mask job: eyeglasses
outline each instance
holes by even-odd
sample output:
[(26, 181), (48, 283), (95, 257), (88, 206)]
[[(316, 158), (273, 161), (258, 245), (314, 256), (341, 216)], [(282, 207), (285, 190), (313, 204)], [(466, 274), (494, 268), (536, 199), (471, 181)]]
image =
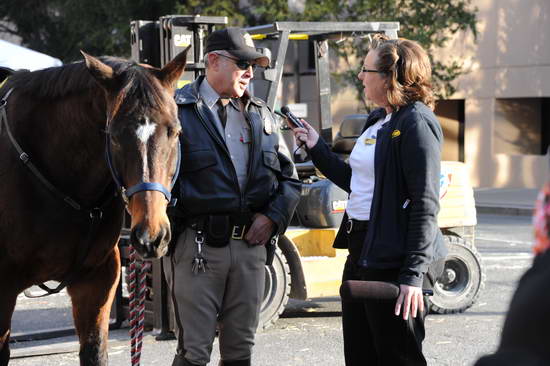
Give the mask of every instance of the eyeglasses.
[(386, 72), (378, 70), (372, 69), (368, 69), (364, 67), (361, 70), (361, 72), (366, 73), (370, 73), (368, 72), (375, 73), (379, 73), (383, 74), (386, 73)]
[(257, 64), (253, 64), (249, 61), (236, 59), (225, 55), (220, 53), (215, 53), (218, 55), (234, 61), (235, 65), (240, 69), (242, 70), (246, 70), (250, 67), (252, 67), (252, 71), (255, 71), (258, 65)]

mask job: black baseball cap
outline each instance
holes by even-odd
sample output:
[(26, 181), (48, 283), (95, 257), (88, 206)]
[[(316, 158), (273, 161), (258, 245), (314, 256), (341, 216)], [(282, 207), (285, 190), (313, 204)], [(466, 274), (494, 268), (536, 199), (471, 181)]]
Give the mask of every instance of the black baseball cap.
[(256, 60), (259, 65), (266, 68), (270, 63), (270, 59), (265, 55), (257, 51), (250, 34), (241, 28), (235, 27), (230, 27), (224, 29), (215, 31), (210, 34), (207, 39), (205, 52), (208, 53), (214, 51), (222, 50), (226, 51), (240, 60), (244, 60), (249, 61)]

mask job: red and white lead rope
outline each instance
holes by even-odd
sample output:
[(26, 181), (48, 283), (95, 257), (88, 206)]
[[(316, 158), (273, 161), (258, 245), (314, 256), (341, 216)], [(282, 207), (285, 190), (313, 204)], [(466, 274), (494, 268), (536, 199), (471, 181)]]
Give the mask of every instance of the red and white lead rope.
[(146, 284), (146, 275), (151, 262), (143, 261), (138, 262), (137, 255), (135, 249), (130, 244), (130, 252), (129, 279), (128, 283), (129, 297), (129, 319), (130, 327), (131, 349), (131, 366), (140, 366), (141, 352), (144, 328), (145, 310)]

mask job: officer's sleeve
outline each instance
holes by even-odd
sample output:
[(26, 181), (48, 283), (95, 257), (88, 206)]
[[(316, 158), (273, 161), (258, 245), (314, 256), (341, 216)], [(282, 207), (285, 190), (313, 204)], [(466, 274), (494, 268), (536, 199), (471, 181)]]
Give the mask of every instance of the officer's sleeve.
[(277, 176), (279, 182), (277, 191), (273, 196), (271, 202), (263, 213), (273, 221), (276, 225), (276, 234), (280, 234), (284, 233), (299, 201), (301, 193), (301, 183), (298, 179), (296, 169), (290, 157), (290, 153), (283, 138), (280, 136), (278, 127), (274, 131), (278, 136), (278, 142), (277, 157), (279, 161), (281, 169), (281, 174)]

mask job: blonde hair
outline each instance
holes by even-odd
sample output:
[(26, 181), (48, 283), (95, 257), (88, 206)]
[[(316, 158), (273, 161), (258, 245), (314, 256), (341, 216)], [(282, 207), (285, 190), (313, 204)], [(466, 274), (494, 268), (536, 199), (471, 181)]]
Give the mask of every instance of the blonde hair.
[(428, 106), (433, 109), (435, 104), (435, 100), (431, 82), (431, 64), (428, 56), (426, 52), (417, 42), (402, 38), (400, 39), (388, 39), (385, 35), (377, 34), (373, 38), (369, 51), (376, 51), (377, 57), (377, 61), (376, 68), (385, 74), (388, 79), (388, 83), (387, 98), (390, 105), (395, 109), (417, 101), (421, 101)]

